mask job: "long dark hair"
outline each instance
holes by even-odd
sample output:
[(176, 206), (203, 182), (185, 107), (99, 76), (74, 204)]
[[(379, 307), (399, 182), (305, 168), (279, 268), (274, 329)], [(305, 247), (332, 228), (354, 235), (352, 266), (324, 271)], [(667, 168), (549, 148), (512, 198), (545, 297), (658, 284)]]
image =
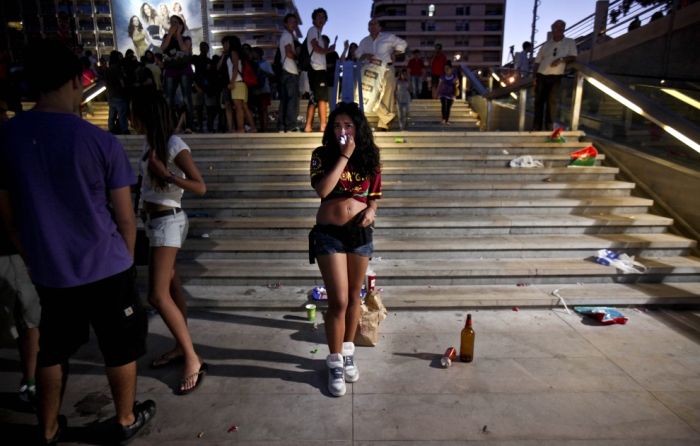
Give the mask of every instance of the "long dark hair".
[[(170, 138), (174, 133), (175, 126), (173, 120), (171, 110), (162, 94), (152, 88), (142, 87), (133, 96), (131, 107), (131, 114), (132, 118), (145, 133), (147, 143), (150, 149), (155, 151), (156, 157), (167, 166), (168, 162), (168, 142)], [(157, 189), (163, 190), (168, 186), (164, 179), (151, 177), (151, 181), (153, 186)]]
[[(133, 34), (136, 29), (138, 29), (138, 31), (143, 31), (143, 26), (138, 16), (134, 15), (129, 19), (128, 33), (129, 37), (133, 39)], [(139, 22), (137, 27), (136, 28), (133, 24), (133, 18), (137, 18), (138, 22)]]
[(340, 115), (347, 115), (352, 120), (355, 127), (355, 141), (356, 147), (350, 159), (353, 169), (363, 176), (367, 177), (379, 173), (381, 169), (380, 156), (380, 152), (374, 141), (372, 132), (365, 116), (356, 103), (350, 103), (340, 102), (329, 116), (327, 125), (323, 135), (322, 144), (328, 150), (324, 150), (322, 156), (323, 165), (330, 165), (338, 160), (340, 153), (340, 147), (335, 135), (334, 128), (335, 118)]

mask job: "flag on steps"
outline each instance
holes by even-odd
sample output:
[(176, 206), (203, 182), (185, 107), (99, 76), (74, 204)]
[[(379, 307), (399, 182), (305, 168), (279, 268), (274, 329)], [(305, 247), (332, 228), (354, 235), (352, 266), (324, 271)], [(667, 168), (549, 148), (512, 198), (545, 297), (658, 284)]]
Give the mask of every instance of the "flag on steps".
[(594, 166), (598, 152), (593, 145), (589, 146), (571, 153), (570, 155), (571, 159), (569, 166)]

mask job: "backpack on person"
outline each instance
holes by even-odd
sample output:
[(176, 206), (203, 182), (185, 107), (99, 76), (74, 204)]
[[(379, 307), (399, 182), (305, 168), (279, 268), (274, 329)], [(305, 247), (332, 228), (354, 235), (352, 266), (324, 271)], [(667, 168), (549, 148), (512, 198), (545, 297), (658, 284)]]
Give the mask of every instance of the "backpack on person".
[(298, 59), (297, 58), (299, 70), (308, 72), (312, 70), (311, 61), (311, 57), (313, 54), (313, 49), (310, 54), (308, 50), (307, 37), (303, 42), (300, 49)]
[(242, 79), (245, 84), (250, 88), (258, 86), (262, 84), (258, 76), (257, 71), (259, 71), (255, 65), (257, 65), (254, 62), (246, 60), (242, 62)]

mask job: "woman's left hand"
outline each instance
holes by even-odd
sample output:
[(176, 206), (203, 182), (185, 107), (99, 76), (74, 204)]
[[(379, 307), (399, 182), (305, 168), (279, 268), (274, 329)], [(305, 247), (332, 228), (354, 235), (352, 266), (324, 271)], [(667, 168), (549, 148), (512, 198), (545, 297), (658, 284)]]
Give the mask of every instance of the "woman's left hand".
[(376, 211), (372, 207), (368, 207), (361, 211), (355, 218), (356, 224), (362, 227), (366, 227), (374, 223), (376, 215)]

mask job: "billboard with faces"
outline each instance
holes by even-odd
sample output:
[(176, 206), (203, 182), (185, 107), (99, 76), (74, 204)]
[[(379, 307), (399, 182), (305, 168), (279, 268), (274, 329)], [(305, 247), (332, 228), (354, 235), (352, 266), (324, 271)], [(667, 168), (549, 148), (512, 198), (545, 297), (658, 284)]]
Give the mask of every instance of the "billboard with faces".
[(123, 53), (130, 49), (134, 51), (138, 59), (148, 50), (160, 53), (160, 46), (171, 25), (171, 17), (175, 15), (181, 18), (185, 25), (185, 31), (182, 35), (191, 37), (193, 53), (197, 54), (199, 43), (203, 40), (202, 7), (202, 0), (146, 0), (114, 0), (112, 4), (112, 14), (114, 22), (116, 45), (116, 49)]

